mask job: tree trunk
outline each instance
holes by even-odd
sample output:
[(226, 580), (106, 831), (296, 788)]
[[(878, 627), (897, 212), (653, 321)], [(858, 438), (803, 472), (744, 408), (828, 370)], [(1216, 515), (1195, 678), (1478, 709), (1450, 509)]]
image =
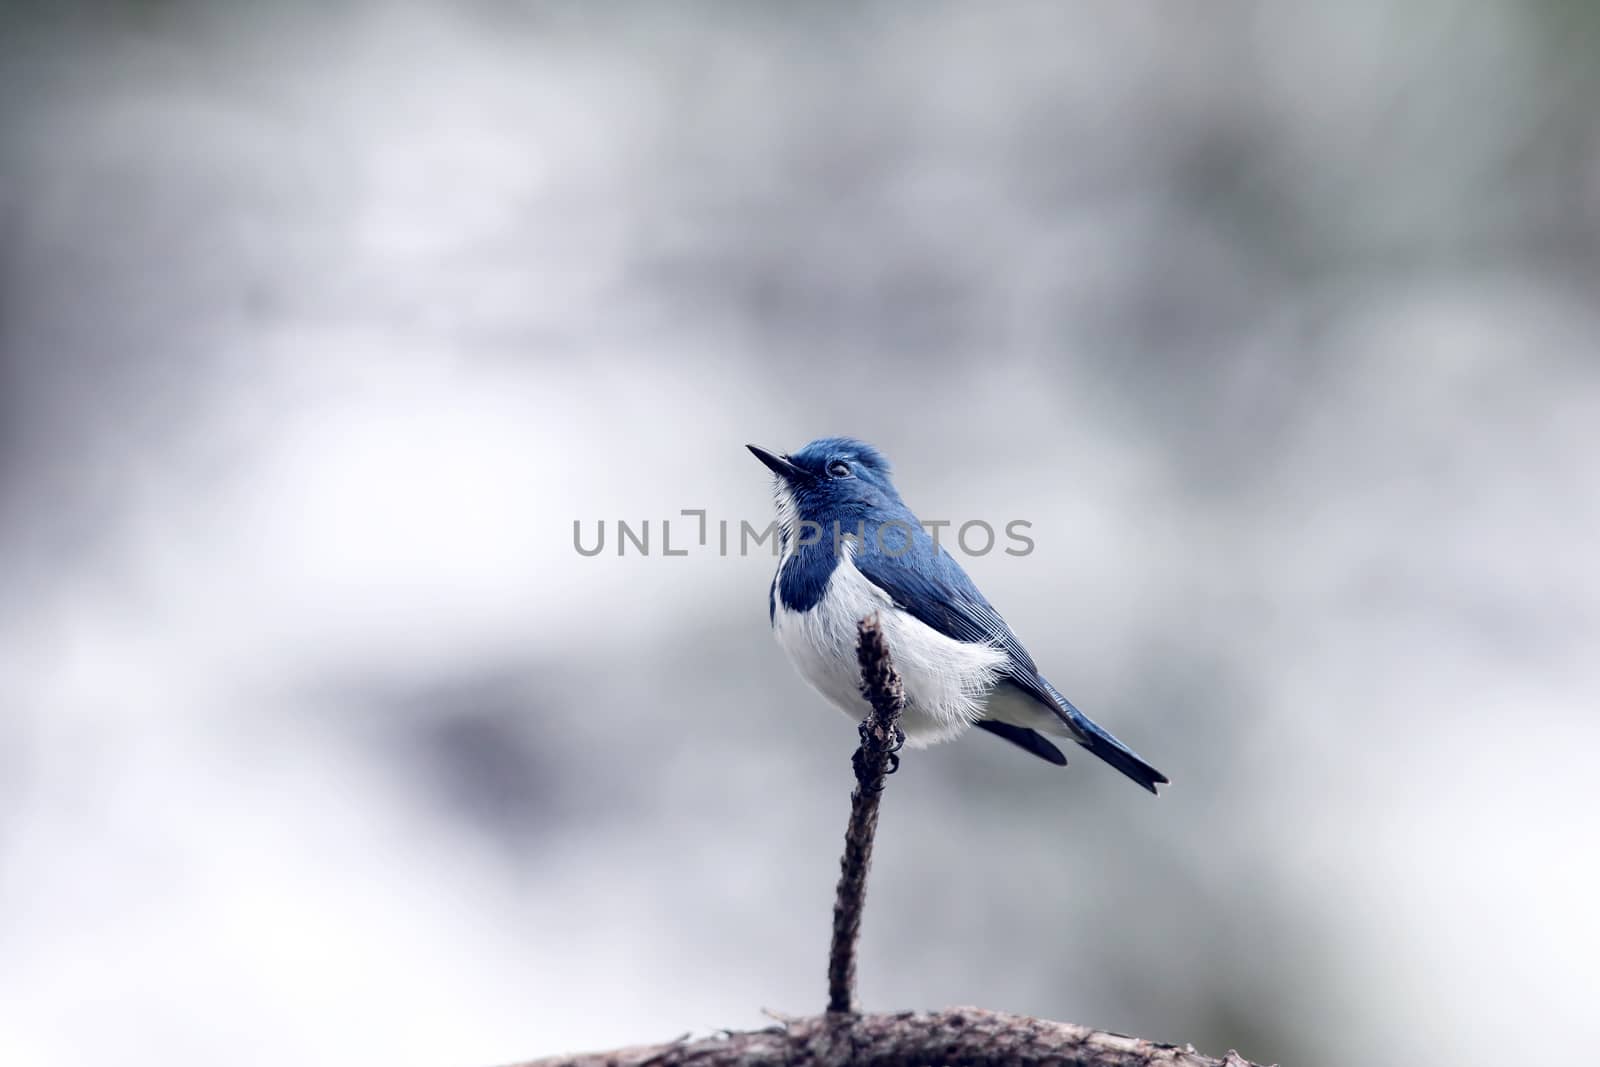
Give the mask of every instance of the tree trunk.
[(521, 1067), (832, 1067), (932, 1067), (936, 1065), (991, 1067), (1253, 1067), (1234, 1052), (1221, 1061), (1183, 1048), (1069, 1024), (972, 1008), (958, 1008), (935, 1013), (911, 1012), (860, 1015), (830, 1014), (792, 1020), (765, 1030), (729, 1033), (693, 1041), (683, 1039), (665, 1044), (535, 1060)]

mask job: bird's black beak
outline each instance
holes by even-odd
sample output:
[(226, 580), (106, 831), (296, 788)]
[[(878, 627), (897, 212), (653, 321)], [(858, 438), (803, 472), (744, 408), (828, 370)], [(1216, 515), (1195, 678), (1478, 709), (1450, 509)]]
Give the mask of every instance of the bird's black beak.
[(777, 475), (787, 480), (798, 480), (807, 477), (806, 472), (791, 462), (787, 457), (776, 454), (753, 444), (748, 444), (747, 447), (750, 452)]

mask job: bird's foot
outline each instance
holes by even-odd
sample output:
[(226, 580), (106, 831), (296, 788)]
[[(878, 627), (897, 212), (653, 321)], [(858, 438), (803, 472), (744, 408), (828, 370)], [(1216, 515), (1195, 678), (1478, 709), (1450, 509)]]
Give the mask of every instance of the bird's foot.
[(858, 724), (858, 733), (861, 745), (856, 754), (857, 770), (861, 769), (860, 762), (869, 751), (885, 757), (888, 765), (885, 774), (892, 774), (899, 769), (900, 759), (898, 754), (906, 742), (905, 731), (897, 724), (893, 726), (887, 745), (874, 728), (872, 718), (868, 717)]

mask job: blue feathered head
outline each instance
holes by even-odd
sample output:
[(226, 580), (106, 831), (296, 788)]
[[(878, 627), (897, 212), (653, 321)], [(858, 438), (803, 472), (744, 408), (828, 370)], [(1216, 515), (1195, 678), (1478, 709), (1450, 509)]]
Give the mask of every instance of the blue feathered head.
[(842, 515), (856, 515), (877, 508), (904, 508), (892, 482), (888, 460), (872, 445), (852, 437), (828, 437), (815, 440), (793, 453), (778, 455), (754, 445), (746, 446), (778, 476), (780, 500), (786, 495), (792, 498), (802, 518), (823, 522)]

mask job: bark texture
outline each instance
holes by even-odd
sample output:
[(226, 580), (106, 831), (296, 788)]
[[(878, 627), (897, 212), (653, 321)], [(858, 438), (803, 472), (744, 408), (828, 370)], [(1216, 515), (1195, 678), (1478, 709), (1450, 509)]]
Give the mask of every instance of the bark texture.
[(904, 706), (903, 686), (889, 654), (876, 614), (859, 623), (857, 652), (861, 673), (861, 690), (872, 709), (860, 727), (861, 742), (852, 759), (857, 781), (851, 796), (851, 810), (841, 862), (841, 874), (837, 889), (828, 970), (828, 1012), (854, 1012), (855, 958), (869, 867), (883, 789), (892, 764), (898, 765), (896, 751), (904, 738), (897, 723)]
[(1254, 1067), (1233, 1052), (1221, 1060), (1197, 1054), (1191, 1048), (1172, 1046), (1079, 1026), (972, 1008), (959, 1008), (933, 1013), (911, 1012), (859, 1015), (830, 1014), (795, 1020), (768, 1029), (596, 1053), (539, 1059), (523, 1067), (856, 1067), (933, 1067), (937, 1065), (1000, 1067)]

